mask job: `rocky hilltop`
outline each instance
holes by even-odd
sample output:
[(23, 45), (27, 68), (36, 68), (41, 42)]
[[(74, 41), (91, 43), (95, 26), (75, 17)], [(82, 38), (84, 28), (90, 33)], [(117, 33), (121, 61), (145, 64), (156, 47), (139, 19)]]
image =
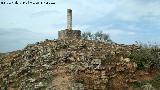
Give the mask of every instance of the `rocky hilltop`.
[(140, 47), (136, 45), (126, 45), (112, 44), (91, 40), (80, 40), (76, 39), (74, 40), (47, 40), (26, 46), (23, 50), (21, 50), (9, 53), (0, 57), (0, 89), (3, 90), (133, 90), (133, 88), (129, 85), (135, 82), (140, 82), (144, 80), (140, 77), (147, 77), (150, 75), (146, 72), (137, 70), (137, 64), (127, 56), (132, 52), (140, 49)]

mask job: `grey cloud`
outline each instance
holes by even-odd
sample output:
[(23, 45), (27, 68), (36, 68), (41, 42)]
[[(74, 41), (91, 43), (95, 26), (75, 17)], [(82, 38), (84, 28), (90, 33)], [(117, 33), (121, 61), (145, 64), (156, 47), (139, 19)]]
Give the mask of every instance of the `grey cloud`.
[(14, 50), (23, 49), (27, 44), (31, 44), (36, 42), (41, 41), (48, 38), (49, 39), (54, 38), (54, 36), (43, 34), (34, 32), (24, 29), (17, 29), (19, 28), (15, 29), (16, 28), (12, 29), (14, 28), (8, 29), (0, 28), (0, 52), (9, 52)]

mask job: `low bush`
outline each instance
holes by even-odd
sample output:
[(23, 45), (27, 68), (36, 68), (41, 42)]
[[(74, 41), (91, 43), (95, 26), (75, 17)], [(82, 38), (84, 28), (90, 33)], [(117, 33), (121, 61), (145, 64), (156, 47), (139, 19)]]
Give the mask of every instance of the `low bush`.
[(113, 42), (110, 38), (109, 34), (104, 33), (101, 31), (95, 33), (87, 32), (83, 32), (81, 36), (83, 38), (81, 39), (90, 40), (94, 40), (106, 42), (113, 43)]
[(129, 54), (129, 58), (130, 58), (136, 62), (138, 66), (138, 69), (153, 68), (160, 68), (160, 49), (158, 45), (143, 44), (140, 44), (140, 47), (142, 47), (138, 50), (131, 52), (130, 56)]

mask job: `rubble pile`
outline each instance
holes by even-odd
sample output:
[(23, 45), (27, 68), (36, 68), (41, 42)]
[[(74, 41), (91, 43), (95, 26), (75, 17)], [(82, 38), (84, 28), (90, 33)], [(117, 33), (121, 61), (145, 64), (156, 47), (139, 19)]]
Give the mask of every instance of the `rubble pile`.
[(103, 42), (87, 40), (80, 40), (77, 39), (73, 40), (46, 40), (42, 42), (38, 42), (35, 44), (31, 44), (27, 46), (22, 50), (13, 52), (0, 57), (0, 89), (3, 90), (115, 90), (113, 89), (119, 90), (123, 90), (129, 88), (128, 84), (137, 81), (134, 75), (135, 74), (137, 65), (133, 61), (128, 58), (128, 55), (133, 51), (139, 49), (139, 46), (133, 45), (127, 45), (111, 44)]

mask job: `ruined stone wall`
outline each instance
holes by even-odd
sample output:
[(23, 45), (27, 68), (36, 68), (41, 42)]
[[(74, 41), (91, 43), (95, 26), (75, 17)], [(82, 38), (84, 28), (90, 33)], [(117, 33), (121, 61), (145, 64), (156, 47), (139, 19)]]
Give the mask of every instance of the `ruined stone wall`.
[(81, 31), (79, 30), (62, 30), (58, 32), (58, 39), (81, 39)]

